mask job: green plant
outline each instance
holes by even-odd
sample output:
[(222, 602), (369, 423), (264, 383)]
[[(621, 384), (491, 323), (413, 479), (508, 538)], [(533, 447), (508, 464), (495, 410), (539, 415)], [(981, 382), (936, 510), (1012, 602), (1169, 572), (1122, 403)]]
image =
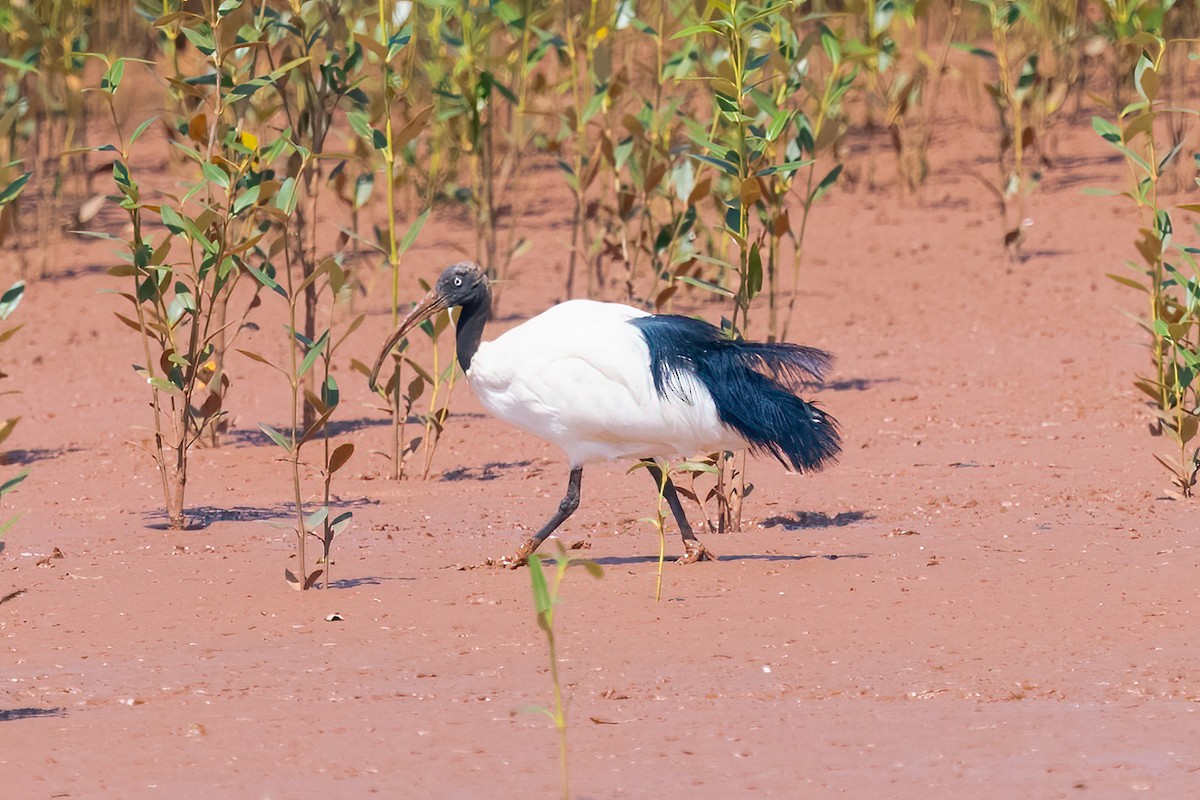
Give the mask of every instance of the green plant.
[[(418, 236), (430, 214), (429, 206), (415, 219), (403, 236), (399, 235), (397, 220), (396, 186), (400, 177), (398, 166), (404, 165), (402, 154), (417, 138), (428, 122), (435, 106), (428, 104), (412, 112), (412, 116), (401, 124), (395, 119), (394, 109), (412, 86), (413, 57), (406, 58), (402, 69), (397, 66), (402, 57), (415, 51), (410, 45), (413, 27), (411, 22), (396, 31), (391, 31), (391, 19), (384, 1), (380, 0), (378, 11), (378, 40), (362, 32), (355, 32), (355, 39), (380, 66), (380, 83), (374, 117), (363, 109), (353, 109), (347, 115), (351, 127), (369, 148), (369, 152), (382, 161), (385, 188), (387, 223), (385, 240), (370, 245), (386, 257), (390, 272), (392, 325), (399, 323), (401, 259)], [(385, 384), (385, 395), (392, 421), (392, 450), (389, 456), (392, 466), (392, 479), (402, 478), (408, 449), (403, 443), (405, 422), (420, 390), (401, 395), (401, 361), (397, 358), (393, 375)], [(365, 375), (368, 371), (365, 366), (356, 365)]]
[[(860, 0), (849, 8), (856, 18), (857, 36), (843, 43), (847, 58), (861, 63), (866, 80), (864, 89), (868, 132), (879, 123), (887, 131), (897, 162), (901, 190), (918, 196), (929, 173), (928, 149), (932, 136), (942, 80), (947, 70), (947, 61), (961, 17), (961, 0), (948, 0), (935, 4), (926, 0)], [(870, 138), (868, 186), (874, 185), (874, 137)], [(940, 38), (935, 39), (936, 20), (943, 20)], [(943, 12), (943, 16), (934, 13), (935, 8)]]
[[(182, 196), (163, 192), (159, 203), (147, 202), (129, 165), (132, 149), (155, 118), (146, 119), (126, 138), (114, 101), (131, 59), (98, 57), (106, 66), (99, 88), (112, 116), (119, 142), (95, 149), (116, 154), (112, 177), (120, 193), (120, 204), (129, 216), (132, 233), (128, 241), (97, 231), (88, 234), (119, 242), (128, 249), (127, 263), (108, 270), (115, 277), (128, 279), (132, 286), (120, 294), (132, 304), (132, 316), (117, 313), (118, 320), (138, 333), (146, 362), (133, 368), (148, 383), (151, 399), (153, 434), (149, 450), (160, 476), (169, 527), (186, 528), (185, 496), (191, 447), (224, 416), (222, 405), (229, 379), (217, 373), (213, 360), (217, 344), (232, 326), (235, 337), (258, 297), (248, 300), (237, 323), (226, 322), (224, 304), (243, 273), (243, 255), (259, 237), (253, 228), (252, 210), (261, 200), (264, 178), (253, 166), (258, 157), (236, 125), (228, 126), (223, 118), (228, 98), (216, 89), (204, 98), (213, 105), (184, 124), (193, 143), (177, 145), (196, 165), (201, 175), (185, 184)], [(146, 226), (148, 215), (159, 219), (167, 231), (155, 245)]]
[[(296, 589), (309, 589), (324, 575), (324, 588), (331, 586), (332, 543), (349, 525), (353, 513), (332, 514), (332, 479), (354, 454), (353, 443), (333, 444), (328, 426), (342, 399), (332, 368), (336, 352), (364, 320), (362, 314), (340, 322), (337, 308), (349, 292), (351, 276), (344, 266), (345, 252), (322, 254), (318, 233), (321, 195), (332, 179), (321, 166), (335, 157), (325, 152), (335, 113), (343, 102), (360, 103), (365, 100), (351, 78), (362, 63), (362, 51), (335, 7), (292, 4), (285, 15), (262, 6), (253, 26), (243, 25), (238, 34), (245, 48), (261, 52), (271, 71), (260, 73), (256, 58), (248, 64), (252, 74), (231, 82), (230, 95), (251, 97), (271, 85), (270, 108), (290, 123), (261, 154), (259, 164), (274, 171), (281, 160), (283, 176), (257, 209), (263, 217), (259, 238), (252, 250), (258, 265), (247, 267), (258, 283), (286, 301), (287, 360), (281, 368), (259, 354), (241, 350), (246, 357), (274, 368), (286, 378), (290, 389), (288, 427), (284, 432), (260, 422), (261, 430), (284, 451), (291, 471), (297, 543), (297, 571), (285, 570), (285, 579)], [(301, 471), (304, 446), (319, 441), (321, 482), (316, 509), (307, 514)], [(309, 571), (306, 544), (310, 535), (321, 542), (323, 568)], [(225, 0), (220, 9), (236, 10), (241, 3)], [(282, 269), (275, 268), (282, 255)]]
[(1175, 7), (1175, 0), (1102, 0), (1094, 4), (1103, 15), (1096, 22), (1096, 29), (1108, 42), (1113, 51), (1113, 55), (1109, 62), (1111, 74), (1112, 105), (1121, 106), (1122, 89), (1126, 88), (1135, 65), (1142, 53), (1142, 34), (1148, 34), (1155, 37), (1163, 37), (1168, 13)]
[[(22, 251), (22, 272), (27, 273), (30, 259), (36, 259), (37, 275), (43, 274), (54, 260), (54, 253), (69, 216), (66, 207), (69, 183), (74, 183), (74, 195), (81, 198), (90, 185), (91, 175), (83, 162), (88, 148), (77, 148), (80, 132), (90, 129), (83, 76), (84, 52), (88, 50), (92, 18), (91, 5), (65, 0), (44, 0), (34, 3), (6, 3), (0, 14), (0, 72), (5, 78), (0, 106), (0, 134), (8, 137), (7, 147), (0, 148), (0, 164), (19, 155), (28, 165), (40, 198), (33, 206), (33, 236), (40, 246)], [(11, 207), (8, 214), (15, 215), (17, 208)]]
[(975, 175), (996, 196), (1002, 231), (1002, 240), (1007, 252), (1017, 256), (1025, 236), (1027, 199), (1041, 183), (1042, 173), (1034, 152), (1044, 147), (1047, 131), (1064, 103), (1071, 84), (1070, 64), (1064, 67), (1060, 78), (1045, 74), (1043, 55), (1071, 50), (1070, 44), (1078, 34), (1078, 28), (1061, 22), (1057, 7), (1048, 0), (1031, 4), (1010, 0), (972, 0), (983, 9), (992, 44), (991, 51), (970, 44), (957, 46), (996, 65), (996, 80), (985, 85), (997, 111), (999, 126), (997, 156), (998, 176), (995, 182)]
[[(424, 64), (436, 100), (437, 116), (456, 143), (469, 173), (468, 186), (454, 194), (470, 208), (476, 241), (475, 257), (498, 281), (492, 303), (498, 305), (511, 260), (528, 245), (516, 232), (523, 211), (515, 206), (512, 196), (521, 161), (532, 134), (528, 109), (530, 77), (550, 47), (546, 37), (533, 38), (543, 19), (549, 19), (552, 13), (527, 0), (518, 4), (504, 0), (427, 0), (432, 12), (428, 25), (429, 40), (438, 42), (438, 57)], [(503, 121), (506, 110), (510, 124), (505, 130)], [(502, 215), (502, 206), (508, 206), (508, 215)]]
[[(1182, 151), (1182, 141), (1163, 152), (1156, 139), (1156, 124), (1174, 112), (1200, 116), (1196, 110), (1167, 108), (1160, 99), (1161, 75), (1170, 48), (1197, 40), (1167, 40), (1143, 32), (1134, 41), (1144, 49), (1135, 66), (1133, 83), (1139, 98), (1119, 112), (1116, 124), (1100, 117), (1093, 118), (1093, 129), (1122, 155), (1130, 173), (1130, 189), (1120, 194), (1133, 202), (1144, 220), (1135, 245), (1143, 263), (1127, 262), (1137, 277), (1111, 273), (1113, 279), (1146, 295), (1149, 307), (1146, 319), (1138, 321), (1150, 336), (1152, 375), (1138, 378), (1134, 384), (1151, 399), (1156, 415), (1156, 428), (1173, 442), (1172, 458), (1154, 457), (1170, 471), (1175, 488), (1184, 498), (1193, 495), (1200, 466), (1200, 447), (1194, 446), (1200, 425), (1200, 270), (1196, 265), (1200, 248), (1176, 243), (1176, 225), (1159, 192), (1163, 174)], [(1186, 212), (1200, 212), (1200, 202), (1178, 206)], [(1090, 194), (1111, 195), (1106, 190), (1090, 190)], [(1200, 226), (1196, 226), (1194, 233), (1200, 238)]]
[(563, 800), (570, 798), (566, 707), (564, 702), (560, 678), (555, 625), (555, 609), (560, 600), (560, 586), (572, 563), (577, 563), (595, 578), (603, 577), (603, 569), (593, 561), (574, 559), (560, 543), (558, 555), (554, 558), (555, 568), (552, 580), (548, 582), (542, 565), (543, 557), (535, 553), (529, 555), (528, 564), (538, 628), (542, 630), (547, 641), (550, 673), (553, 687), (554, 708), (535, 706), (521, 709), (545, 714), (554, 724), (558, 734), (560, 770)]
[[(0, 321), (6, 320), (16, 308), (22, 299), (25, 287), (24, 282), (18, 281), (0, 296)], [(29, 469), (24, 469), (0, 483), (0, 501), (29, 475)], [(23, 181), (17, 184), (11, 184), (0, 192), (0, 210), (19, 193), (23, 185)], [(0, 444), (7, 440), (13, 431), (20, 417), (5, 419), (0, 425)], [(0, 331), (0, 343), (7, 342), (23, 325), (16, 325)], [(7, 532), (20, 516), (15, 515), (0, 523), (0, 536)], [(0, 380), (9, 376), (0, 370)], [(11, 392), (0, 392), (5, 395)]]
[[(665, 559), (665, 531), (666, 513), (664, 507), (668, 483), (672, 478), (684, 473), (693, 479), (699, 473), (719, 474), (718, 467), (711, 461), (684, 461), (674, 465), (664, 460), (642, 460), (630, 467), (628, 473), (644, 468), (655, 478), (658, 485), (658, 495), (655, 516), (642, 518), (655, 529), (659, 539), (659, 549), (656, 576), (655, 601), (660, 603)], [(677, 489), (676, 491), (699, 503), (694, 487), (693, 480), (693, 490)]]

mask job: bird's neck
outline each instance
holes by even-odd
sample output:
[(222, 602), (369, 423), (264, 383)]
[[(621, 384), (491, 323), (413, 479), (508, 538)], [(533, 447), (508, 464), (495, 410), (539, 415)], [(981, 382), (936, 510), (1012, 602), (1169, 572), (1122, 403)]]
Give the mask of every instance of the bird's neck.
[(471, 361), (481, 342), (484, 327), (490, 317), (491, 305), (491, 297), (490, 288), (485, 285), (484, 290), (479, 296), (462, 305), (456, 328), (456, 351), (457, 359), (464, 373), (469, 370)]

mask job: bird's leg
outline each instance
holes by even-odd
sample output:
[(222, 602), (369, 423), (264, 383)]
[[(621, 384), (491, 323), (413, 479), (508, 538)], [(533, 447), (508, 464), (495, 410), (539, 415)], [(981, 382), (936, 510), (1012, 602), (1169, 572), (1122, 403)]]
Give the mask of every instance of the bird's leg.
[(663, 497), (667, 502), (680, 529), (686, 554), (676, 562), (684, 564), (708, 560), (717, 560), (716, 556), (707, 550), (694, 534), (681, 503), (676, 488), (668, 476), (664, 479), (663, 471), (656, 462), (650, 459), (643, 459), (647, 469), (655, 480), (656, 486), (661, 487)]
[(567, 490), (554, 515), (531, 537), (521, 545), (513, 556), (503, 559), (500, 563), (513, 569), (525, 564), (527, 559), (543, 542), (550, 535), (577, 509), (580, 501), (580, 489), (582, 473), (582, 467), (573, 467), (570, 473)]

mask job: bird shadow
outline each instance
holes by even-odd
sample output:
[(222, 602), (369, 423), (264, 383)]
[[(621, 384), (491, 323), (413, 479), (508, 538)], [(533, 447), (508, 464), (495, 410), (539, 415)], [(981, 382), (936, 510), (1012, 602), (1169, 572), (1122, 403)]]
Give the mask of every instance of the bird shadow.
[(862, 511), (850, 511), (840, 512), (834, 515), (829, 515), (822, 512), (804, 511), (796, 511), (789, 515), (778, 515), (765, 519), (759, 523), (760, 527), (765, 528), (781, 527), (785, 530), (799, 530), (841, 527), (872, 519), (872, 516)]
[[(822, 559), (831, 561), (847, 558), (853, 558), (857, 559), (868, 558), (867, 554), (859, 553), (851, 554), (721, 554), (716, 557), (718, 562), (760, 561), (767, 562), (805, 561), (811, 559)], [(586, 559), (596, 564), (603, 566), (615, 566), (652, 563), (658, 563), (658, 555), (648, 555), (646, 556), (608, 556)], [(674, 562), (675, 558), (668, 558), (667, 561)]]
[(0, 722), (6, 722), (27, 719), (51, 717), (61, 717), (65, 716), (66, 712), (64, 708), (58, 707), (46, 709), (42, 708), (25, 707), (23, 708), (0, 709)]

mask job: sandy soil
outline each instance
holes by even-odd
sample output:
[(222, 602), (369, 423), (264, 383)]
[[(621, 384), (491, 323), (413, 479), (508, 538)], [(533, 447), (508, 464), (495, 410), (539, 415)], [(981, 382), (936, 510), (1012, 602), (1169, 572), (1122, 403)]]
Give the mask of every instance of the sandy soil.
[[(968, 110), (955, 115), (940, 136), (925, 206), (905, 205), (892, 190), (837, 190), (818, 211), (793, 339), (834, 351), (840, 360), (819, 401), (842, 422), (847, 447), (840, 463), (820, 475), (789, 477), (770, 461), (753, 462), (749, 531), (705, 539), (720, 563), (667, 567), (663, 602), (653, 602), (657, 537), (641, 518), (654, 510), (651, 482), (616, 463), (587, 470), (582, 508), (562, 532), (605, 568), (603, 581), (570, 573), (556, 623), (569, 709), (572, 795), (582, 798), (874, 797), (935, 798), (1193, 797), (1200, 793), (1200, 652), (1196, 647), (1196, 505), (1170, 499), (1132, 376), (1148, 363), (1141, 335), (1125, 313), (1138, 299), (1103, 276), (1134, 255), (1135, 221), (1120, 202), (1082, 197), (1083, 185), (1119, 186), (1125, 174), (1081, 118), (1059, 124), (1058, 158), (1030, 205), (1025, 259), (1010, 263), (996, 245), (994, 204), (967, 170), (988, 170), (989, 141), (977, 136)], [(5, 346), (6, 414), (22, 414), (4, 474), (25, 463), (33, 472), (8, 503), (23, 516), (0, 552), (0, 595), (25, 590), (1, 607), (0, 775), (8, 798), (552, 797), (559, 791), (556, 735), (545, 717), (517, 710), (552, 701), (546, 646), (534, 619), (528, 572), (460, 568), (510, 551), (558, 503), (568, 471), (560, 452), (486, 417), (463, 384), (430, 482), (383, 480), (389, 428), (362, 385), (343, 367), (346, 433), (359, 452), (335, 485), (355, 521), (336, 551), (334, 589), (297, 594), (281, 579), (294, 547), (286, 522), (288, 478), (255, 424), (282, 422), (284, 386), (246, 361), (232, 363), (235, 434), (224, 448), (196, 451), (188, 499), (204, 528), (165, 532), (152, 462), (133, 443), (145, 438), (147, 395), (131, 370), (138, 344), (112, 316), (111, 246), (85, 240), (65, 245), (53, 276), (33, 283), (16, 317), (26, 327)], [(568, 231), (561, 204), (548, 203), (526, 226), (536, 246), (517, 265), (495, 333), (560, 299)], [(433, 221), (408, 259), (414, 276), (431, 278), (469, 245), (462, 223), (449, 216)], [(365, 301), (371, 316), (342, 353), (370, 361), (387, 332), (384, 291)], [(552, 197), (557, 175), (538, 173)], [(255, 346), (281, 348), (270, 331)]]

